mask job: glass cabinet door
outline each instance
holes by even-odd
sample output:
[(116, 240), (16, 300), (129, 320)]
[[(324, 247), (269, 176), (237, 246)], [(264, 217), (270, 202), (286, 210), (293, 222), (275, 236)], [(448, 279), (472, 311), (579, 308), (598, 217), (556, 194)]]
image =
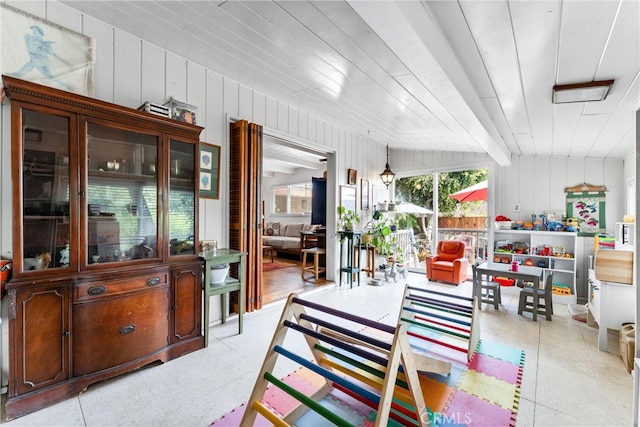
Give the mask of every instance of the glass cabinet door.
[(39, 270), (54, 268), (68, 267), (70, 262), (69, 256), (71, 243), (69, 189), (70, 151), (70, 141), (69, 137), (70, 117), (52, 115), (25, 109), (22, 112), (23, 123), (22, 132), (22, 225), (22, 271)]
[(140, 133), (93, 123), (87, 123), (87, 169), (86, 202), (87, 233), (86, 244), (86, 261), (88, 265), (159, 257), (158, 248), (158, 152), (159, 140), (158, 136)]
[(195, 254), (196, 250), (195, 239), (196, 204), (195, 191), (195, 155), (196, 145), (192, 143), (187, 143), (172, 139), (170, 140), (169, 173), (168, 222), (170, 245), (170, 255)]

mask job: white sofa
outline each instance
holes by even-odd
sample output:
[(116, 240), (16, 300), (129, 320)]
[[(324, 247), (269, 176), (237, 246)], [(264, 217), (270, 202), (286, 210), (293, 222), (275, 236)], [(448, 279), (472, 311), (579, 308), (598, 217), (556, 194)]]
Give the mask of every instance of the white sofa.
[(277, 223), (267, 223), (263, 231), (262, 244), (272, 247), (276, 252), (280, 252), (296, 254), (300, 255), (301, 245), (301, 237), (300, 232), (313, 232), (316, 227), (307, 223), (302, 223), (282, 224), (275, 222)]

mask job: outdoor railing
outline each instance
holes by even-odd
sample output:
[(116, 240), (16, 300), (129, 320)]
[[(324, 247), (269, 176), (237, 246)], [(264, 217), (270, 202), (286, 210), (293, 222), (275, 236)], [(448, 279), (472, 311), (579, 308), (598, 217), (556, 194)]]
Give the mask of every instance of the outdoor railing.
[[(465, 253), (465, 257), (469, 260), (470, 264), (486, 260), (487, 254), (488, 231), (485, 229), (438, 228), (438, 240), (462, 240), (469, 245), (470, 241), (470, 249)], [(415, 244), (416, 247), (415, 252), (419, 261), (418, 267), (424, 268), (424, 261), (425, 257), (431, 255), (432, 245), (428, 239), (423, 239), (417, 238)]]
[(487, 254), (488, 231), (481, 229), (446, 229), (440, 228), (438, 231), (438, 240), (463, 240), (464, 237), (469, 236), (471, 241), (472, 256), (468, 256), (470, 262), (486, 260)]

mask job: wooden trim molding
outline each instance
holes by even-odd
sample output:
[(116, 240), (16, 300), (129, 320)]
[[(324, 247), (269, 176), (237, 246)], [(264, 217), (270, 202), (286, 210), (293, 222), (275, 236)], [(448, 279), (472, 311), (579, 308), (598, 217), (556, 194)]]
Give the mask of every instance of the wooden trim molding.
[(199, 136), (204, 128), (199, 126), (139, 110), (106, 102), (85, 96), (76, 94), (12, 77), (3, 75), (4, 90), (8, 98), (58, 108), (62, 105), (69, 107), (67, 111), (106, 119), (131, 122), (145, 122), (148, 127), (149, 122), (161, 123), (164, 128), (171, 127), (170, 131), (180, 135)]
[(564, 191), (567, 193), (584, 192), (601, 192), (608, 191), (605, 185), (601, 185), (601, 186), (584, 183), (571, 187), (565, 187)]

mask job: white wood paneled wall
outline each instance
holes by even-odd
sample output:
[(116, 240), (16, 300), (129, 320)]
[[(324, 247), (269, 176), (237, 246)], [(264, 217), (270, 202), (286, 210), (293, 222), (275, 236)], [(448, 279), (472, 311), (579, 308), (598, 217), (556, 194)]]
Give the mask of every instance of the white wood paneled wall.
[[(94, 77), (94, 96), (99, 99), (136, 108), (145, 101), (160, 102), (170, 96), (198, 107), (197, 123), (206, 128), (200, 138), (205, 141), (223, 146), (223, 160), (221, 170), (221, 200), (201, 200), (201, 238), (226, 241), (226, 222), (227, 166), (226, 162), (228, 121), (230, 117), (242, 118), (306, 141), (311, 145), (335, 151), (335, 178), (328, 181), (334, 188), (328, 188), (329, 206), (338, 204), (338, 187), (346, 182), (347, 168), (358, 170), (358, 178), (368, 178), (372, 187), (371, 204), (391, 199), (378, 175), (384, 167), (386, 147), (371, 143), (365, 135), (356, 134), (302, 110), (297, 106), (252, 89), (162, 48), (151, 44), (57, 2), (44, 1), (6, 1), (12, 6), (89, 36), (95, 40), (96, 58)], [(494, 175), (497, 193), (493, 212), (514, 216), (512, 209), (514, 202), (521, 205), (521, 217), (551, 209), (563, 209), (565, 205), (564, 188), (584, 182), (606, 185), (610, 190), (607, 194), (607, 228), (611, 233), (614, 221), (621, 219), (624, 212), (625, 175), (634, 168), (625, 168), (624, 162), (588, 159), (513, 157), (511, 166), (498, 169)], [(394, 150), (390, 154), (390, 164), (398, 176), (483, 167), (493, 168), (494, 164), (488, 156), (479, 154), (429, 151)], [(1, 107), (0, 170), (0, 254), (11, 257), (11, 200), (9, 114), (8, 103)]]
[[(176, 54), (142, 40), (55, 1), (36, 1), (32, 2), (10, 1), (7, 4), (94, 38), (96, 49), (96, 60), (94, 72), (94, 98), (136, 108), (146, 101), (159, 103), (171, 96), (178, 100), (198, 106), (197, 123), (205, 128), (201, 136), (202, 141), (218, 144), (223, 147), (223, 161), (221, 167), (221, 200), (201, 199), (200, 235), (204, 239), (217, 239), (223, 242), (227, 240), (226, 220), (227, 165), (226, 163), (228, 118), (242, 118), (306, 141), (312, 146), (324, 147), (336, 153), (336, 185), (345, 184), (347, 168), (357, 169), (359, 177), (367, 177), (372, 183), (384, 166), (385, 148), (369, 142), (365, 136), (355, 134), (288, 104), (237, 82), (185, 59)], [(11, 256), (11, 229), (10, 218), (11, 208), (10, 173), (9, 106), (4, 104), (2, 111), (1, 160), (2, 216), (0, 224), (0, 254)], [(335, 191), (331, 195), (337, 200), (339, 192)]]

